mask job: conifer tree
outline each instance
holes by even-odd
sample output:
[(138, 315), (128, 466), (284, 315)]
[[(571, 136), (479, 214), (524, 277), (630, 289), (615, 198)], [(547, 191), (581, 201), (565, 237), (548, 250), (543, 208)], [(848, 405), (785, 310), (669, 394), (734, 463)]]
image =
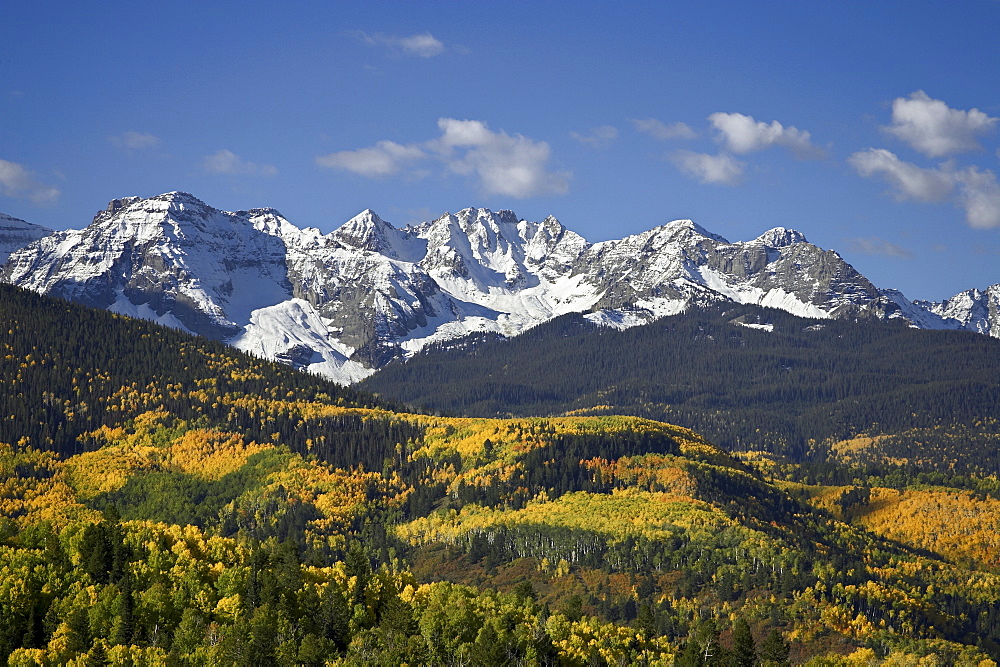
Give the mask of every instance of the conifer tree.
[(785, 642), (780, 633), (776, 628), (772, 628), (770, 632), (760, 646), (760, 656), (764, 664), (769, 665), (787, 665), (790, 651), (790, 646)]
[(748, 622), (743, 618), (738, 618), (734, 626), (733, 645), (733, 651), (736, 665), (739, 667), (753, 667), (756, 663), (757, 659), (754, 640)]

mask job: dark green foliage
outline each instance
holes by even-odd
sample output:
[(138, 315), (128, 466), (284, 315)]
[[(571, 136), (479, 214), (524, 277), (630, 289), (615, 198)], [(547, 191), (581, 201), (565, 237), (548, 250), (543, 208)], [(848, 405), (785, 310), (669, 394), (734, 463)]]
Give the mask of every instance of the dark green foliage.
[[(913, 330), (898, 322), (805, 320), (781, 311), (743, 305), (726, 304), (700, 308), (625, 331), (597, 327), (576, 315), (563, 316), (512, 339), (419, 354), (407, 363), (392, 364), (358, 386), (381, 395), (434, 410), (477, 416), (553, 414), (597, 406), (611, 406), (610, 412), (648, 417), (690, 427), (727, 449), (765, 449), (803, 459), (808, 452), (810, 440), (847, 437), (866, 431), (893, 433), (916, 427), (971, 423), (996, 416), (996, 395), (1000, 390), (1000, 341), (968, 332)], [(734, 321), (773, 323), (772, 333), (737, 325)], [(995, 472), (1000, 454), (990, 454), (983, 464)]]
[(354, 604), (360, 603), (364, 588), (372, 574), (370, 562), (367, 555), (359, 542), (353, 542), (350, 547), (346, 555), (345, 562), (346, 569), (348, 576), (355, 577), (359, 581)]
[(339, 586), (329, 584), (324, 591), (318, 617), (321, 636), (330, 641), (340, 652), (345, 649), (350, 638), (349, 625), (351, 611), (348, 601)]
[[(293, 451), (305, 455), (311, 455), (336, 467), (349, 468), (360, 465), (367, 470), (382, 471), (387, 465), (397, 469), (405, 466), (407, 454), (422, 441), (423, 431), (411, 423), (403, 420), (364, 419), (359, 416), (347, 415), (306, 420), (291, 414), (270, 414), (257, 418), (244, 408), (233, 407), (227, 410), (225, 425), (237, 429), (248, 441), (265, 442), (271, 440), (274, 434)], [(309, 439), (313, 440), (312, 446), (306, 445)]]
[(699, 622), (688, 638), (683, 651), (677, 661), (677, 666), (690, 667), (699, 667), (705, 665), (727, 665), (728, 654), (719, 643), (719, 633), (714, 619), (706, 619)]
[(749, 625), (745, 619), (741, 617), (735, 622), (733, 634), (733, 656), (736, 667), (754, 667), (757, 659), (756, 653), (755, 644)]
[(552, 435), (550, 444), (533, 449), (521, 458), (521, 464), (504, 484), (503, 494), (499, 485), (478, 486), (460, 485), (457, 494), (457, 506), (473, 503), (489, 506), (507, 506), (518, 508), (542, 491), (555, 497), (574, 491), (605, 493), (611, 491), (613, 484), (595, 479), (594, 475), (582, 465), (581, 461), (593, 458), (610, 460), (649, 453), (660, 454), (679, 454), (680, 448), (672, 438), (659, 433), (622, 431), (614, 434), (574, 435)]
[[(2, 327), (0, 362), (0, 442), (17, 443), (24, 437), (33, 447), (70, 455), (84, 451), (77, 437), (102, 425), (114, 425), (161, 405), (178, 418), (194, 422), (201, 420), (227, 429), (242, 430), (238, 415), (230, 416), (228, 409), (170, 396), (166, 384), (195, 388), (195, 380), (213, 379), (218, 394), (269, 396), (273, 388), (281, 386), (281, 397), (293, 396), (303, 400), (321, 400), (348, 405), (375, 407), (388, 405), (370, 396), (276, 363), (261, 361), (224, 345), (144, 321), (125, 318), (0, 283), (0, 320)], [(127, 410), (109, 410), (108, 397), (125, 386), (157, 389), (165, 397)], [(217, 371), (222, 359), (239, 372), (238, 377)], [(297, 424), (286, 419), (280, 430), (294, 433)], [(348, 429), (349, 437), (369, 437), (358, 434)], [(295, 449), (297, 440), (287, 443)]]
[(125, 576), (127, 563), (134, 558), (129, 548), (124, 544), (121, 530), (116, 521), (106, 521), (101, 523), (91, 524), (85, 528), (79, 547), (81, 567), (95, 583), (105, 584), (110, 583), (119, 583)]
[(761, 642), (760, 649), (760, 657), (764, 664), (771, 665), (787, 665), (790, 651), (789, 645), (785, 642), (780, 633), (776, 628), (772, 628), (766, 638)]

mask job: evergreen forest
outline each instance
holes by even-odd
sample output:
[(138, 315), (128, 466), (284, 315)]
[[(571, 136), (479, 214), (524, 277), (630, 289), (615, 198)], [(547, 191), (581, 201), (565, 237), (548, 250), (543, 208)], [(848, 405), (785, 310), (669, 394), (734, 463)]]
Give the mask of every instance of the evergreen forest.
[[(920, 330), (899, 321), (803, 319), (780, 310), (728, 303), (688, 308), (686, 312), (627, 330), (599, 327), (577, 314), (563, 316), (511, 339), (481, 334), (427, 349), (405, 363), (394, 363), (357, 387), (440, 414), (476, 416), (538, 416), (560, 414), (626, 414), (665, 421), (694, 429), (728, 451), (761, 450), (791, 462), (813, 464), (814, 475), (853, 440), (851, 463), (868, 468), (865, 475), (894, 473), (912, 477), (929, 471), (986, 474), (1000, 473), (1000, 340), (969, 332)], [(880, 466), (887, 461), (914, 461), (915, 466)], [(869, 446), (860, 451), (858, 436), (868, 437)], [(832, 469), (822, 479), (838, 480)]]

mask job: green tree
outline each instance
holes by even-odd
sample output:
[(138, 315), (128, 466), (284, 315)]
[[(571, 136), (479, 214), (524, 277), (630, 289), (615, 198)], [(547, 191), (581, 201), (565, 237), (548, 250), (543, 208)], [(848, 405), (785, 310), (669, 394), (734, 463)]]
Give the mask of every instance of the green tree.
[(733, 651), (735, 662), (738, 667), (753, 667), (756, 663), (757, 659), (754, 640), (749, 625), (745, 619), (739, 618), (736, 622), (734, 627), (733, 642)]
[(319, 613), (319, 624), (323, 637), (333, 642), (338, 651), (344, 652), (350, 640), (349, 624), (351, 616), (351, 610), (346, 597), (340, 587), (335, 581), (330, 581), (324, 590)]
[(657, 634), (657, 627), (656, 618), (651, 605), (646, 602), (642, 602), (639, 607), (635, 623), (636, 629), (644, 633), (647, 638), (651, 638)]
[(580, 595), (574, 594), (566, 599), (560, 610), (570, 621), (579, 621), (583, 615), (582, 604), (583, 606), (583, 601)]
[(763, 663), (769, 665), (787, 665), (790, 651), (790, 646), (785, 642), (780, 633), (776, 628), (772, 628), (770, 632), (761, 644), (760, 649), (760, 656)]
[(179, 656), (187, 656), (193, 654), (202, 643), (206, 635), (207, 622), (202, 613), (193, 608), (186, 608), (183, 613), (179, 624), (173, 638), (172, 653)]
[(487, 622), (483, 626), (480, 630), (472, 647), (470, 657), (472, 664), (491, 665), (498, 665), (504, 662), (505, 651), (504, 646), (492, 624)]
[(323, 637), (319, 637), (311, 633), (307, 633), (301, 640), (296, 658), (298, 664), (310, 666), (321, 666), (325, 664), (326, 658), (338, 650), (332, 641)]

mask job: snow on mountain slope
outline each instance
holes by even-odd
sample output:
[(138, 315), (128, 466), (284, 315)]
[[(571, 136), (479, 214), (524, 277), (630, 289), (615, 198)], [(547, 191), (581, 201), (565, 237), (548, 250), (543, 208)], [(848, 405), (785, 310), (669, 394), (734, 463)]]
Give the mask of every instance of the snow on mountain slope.
[[(169, 311), (187, 330), (223, 339), (236, 333), (253, 309), (289, 298), (291, 290), (285, 275), (284, 258), (286, 249), (280, 238), (258, 231), (251, 222), (252, 215), (221, 212), (184, 193), (170, 193), (145, 200), (134, 198), (113, 201), (87, 228), (55, 233), (13, 253), (4, 269), (4, 280), (36, 291), (49, 293), (104, 309), (121, 303), (121, 296), (134, 306), (146, 305), (160, 317)], [(275, 215), (270, 212), (255, 212), (259, 215)]]
[(331, 233), (330, 237), (347, 248), (381, 254), (389, 258), (415, 264), (423, 258), (427, 250), (427, 242), (407, 232), (399, 230), (379, 217), (374, 211), (367, 209)]
[(301, 299), (293, 299), (253, 311), (243, 331), (229, 341), (236, 348), (262, 357), (279, 360), (298, 368), (338, 379), (346, 383), (357, 382), (376, 371), (348, 358), (353, 350), (331, 338), (326, 324), (310, 303)]
[(473, 332), (494, 332), (512, 336), (558, 315), (580, 311), (595, 323), (622, 328), (681, 312), (691, 303), (725, 300), (769, 306), (812, 318), (858, 317), (903, 318), (918, 327), (967, 329), (1000, 337), (1000, 286), (966, 292), (939, 304), (912, 302), (895, 290), (880, 290), (835, 253), (812, 245), (797, 231), (777, 227), (748, 242), (730, 242), (688, 220), (679, 220), (621, 239), (591, 244), (550, 216), (539, 222), (520, 220), (513, 212), (471, 208), (400, 230), (367, 209), (325, 236), (315, 228), (300, 229), (270, 208), (233, 212), (218, 211), (186, 193), (173, 192), (147, 199), (133, 197), (115, 200), (84, 229), (52, 233), (0, 217), (0, 244), (9, 237), (10, 257), (1, 270), (4, 281), (230, 342), (238, 348), (348, 383), (364, 378), (391, 360)]
[(913, 301), (915, 305), (941, 318), (947, 324), (953, 324), (954, 328), (972, 331), (1000, 338), (1000, 284), (994, 284), (985, 290), (971, 289), (960, 293), (942, 302)]
[(582, 255), (575, 270), (603, 283), (603, 296), (597, 307), (615, 309), (635, 305), (649, 313), (645, 320), (678, 310), (676, 302), (686, 303), (693, 298), (723, 298), (782, 309), (805, 317), (837, 317), (865, 310), (878, 296), (877, 289), (834, 252), (823, 250), (807, 242), (801, 233), (781, 228), (772, 229), (752, 241), (731, 243), (722, 237), (708, 232), (690, 220), (678, 220), (635, 236), (595, 244)]
[(2, 213), (0, 213), (0, 264), (6, 262), (11, 253), (53, 232), (51, 230)]

